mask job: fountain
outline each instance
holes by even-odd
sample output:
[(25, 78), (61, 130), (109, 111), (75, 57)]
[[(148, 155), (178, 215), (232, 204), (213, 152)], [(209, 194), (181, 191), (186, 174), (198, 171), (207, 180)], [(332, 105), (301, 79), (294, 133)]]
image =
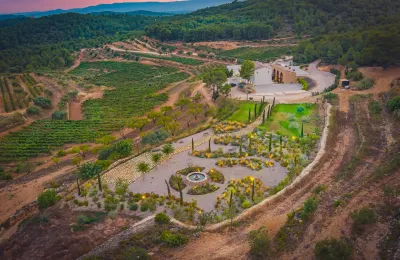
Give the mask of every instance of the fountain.
[(208, 180), (207, 175), (201, 172), (193, 172), (189, 174), (188, 174), (186, 178), (188, 184), (199, 185), (205, 184)]

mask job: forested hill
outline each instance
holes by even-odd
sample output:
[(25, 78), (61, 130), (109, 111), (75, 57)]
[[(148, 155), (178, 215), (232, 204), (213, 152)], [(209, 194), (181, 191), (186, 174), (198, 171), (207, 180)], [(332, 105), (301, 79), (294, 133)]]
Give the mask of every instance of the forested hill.
[(395, 0), (278, 0), (249, 0), (242, 2), (236, 1), (232, 3), (200, 10), (186, 15), (176, 16), (172, 21), (156, 23), (147, 28), (147, 35), (165, 40), (202, 41), (224, 39), (244, 39), (248, 40), (263, 39), (276, 35), (286, 35), (292, 33), (299, 35), (318, 35), (335, 32), (344, 32), (358, 26), (372, 26), (384, 24), (388, 16), (398, 15), (400, 11), (400, 1)]
[(70, 54), (72, 51), (87, 47), (95, 47), (110, 41), (117, 40), (128, 37), (132, 33), (142, 30), (156, 19), (164, 19), (160, 17), (159, 18), (140, 16), (133, 16), (125, 14), (105, 15), (85, 15), (70, 13), (33, 19), (17, 19), (0, 21), (0, 72), (19, 72), (26, 69), (30, 70), (39, 69), (57, 69), (69, 66), (74, 62)]

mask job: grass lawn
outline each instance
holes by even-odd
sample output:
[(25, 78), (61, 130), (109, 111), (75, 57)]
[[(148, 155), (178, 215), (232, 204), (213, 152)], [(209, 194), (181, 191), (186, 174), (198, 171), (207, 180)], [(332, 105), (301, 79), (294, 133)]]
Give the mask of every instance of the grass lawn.
[[(260, 103), (252, 102), (241, 102), (239, 107), (237, 111), (230, 116), (227, 120), (230, 121), (237, 121), (243, 123), (249, 123), (248, 119), (249, 111), (250, 109), (251, 113), (251, 121), (253, 121), (255, 120), (254, 115), (254, 110), (256, 103), (257, 105), (257, 113), (260, 113)], [(257, 114), (257, 117), (261, 115), (259, 114)], [(261, 108), (261, 112), (262, 114), (262, 110)], [(265, 106), (264, 104), (263, 108)]]
[[(279, 133), (283, 135), (290, 136), (299, 136), (301, 131), (301, 125), (304, 121), (304, 135), (314, 132), (317, 127), (319, 118), (317, 114), (317, 106), (314, 104), (276, 104), (275, 107), (269, 120), (262, 124), (259, 128), (267, 130), (267, 131)], [(304, 111), (300, 112), (296, 111), (298, 107), (303, 107)]]

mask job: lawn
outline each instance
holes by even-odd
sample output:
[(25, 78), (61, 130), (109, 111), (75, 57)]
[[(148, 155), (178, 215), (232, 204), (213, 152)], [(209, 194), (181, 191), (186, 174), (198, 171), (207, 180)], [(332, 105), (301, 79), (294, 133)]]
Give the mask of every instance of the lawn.
[[(257, 105), (257, 118), (260, 114), (260, 111), (261, 111), (262, 114), (262, 109), (260, 110), (260, 103), (250, 102), (241, 102), (237, 111), (230, 116), (227, 120), (230, 121), (235, 121), (243, 123), (249, 123), (248, 118), (249, 114), (249, 110), (250, 110), (251, 116), (251, 121), (254, 121), (254, 110), (256, 103)], [(263, 108), (265, 106), (264, 104)]]
[(220, 52), (218, 56), (223, 57), (236, 58), (245, 60), (247, 59), (255, 61), (255, 60), (259, 61), (268, 62), (284, 55), (290, 55), (293, 51), (293, 47), (287, 46), (272, 46), (268, 47), (243, 47), (231, 50)]
[[(304, 135), (315, 132), (318, 126), (318, 122), (319, 118), (317, 114), (317, 105), (313, 104), (276, 104), (270, 118), (258, 128), (264, 129), (270, 132), (276, 132), (276, 133), (288, 136), (299, 136), (301, 131), (301, 126), (303, 122), (304, 125)], [(300, 107), (304, 108), (304, 111), (300, 112), (297, 109)]]

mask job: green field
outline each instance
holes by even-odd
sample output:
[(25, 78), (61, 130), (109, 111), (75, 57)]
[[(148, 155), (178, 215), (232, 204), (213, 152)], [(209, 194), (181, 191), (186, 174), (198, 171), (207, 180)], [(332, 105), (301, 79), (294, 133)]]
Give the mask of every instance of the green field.
[(188, 74), (180, 72), (175, 68), (143, 65), (138, 63), (100, 62), (94, 63), (83, 63), (71, 73), (84, 81), (103, 86), (113, 87), (114, 89), (105, 91), (103, 99), (95, 99), (86, 101), (83, 106), (85, 120), (79, 121), (43, 120), (36, 122), (16, 133), (9, 134), (0, 140), (0, 162), (6, 162), (25, 159), (45, 153), (69, 143), (82, 143), (91, 141), (112, 131), (120, 129), (126, 120), (133, 116), (141, 116), (168, 98), (166, 94), (156, 94), (156, 92), (171, 83), (180, 81), (189, 77)]
[(243, 123), (249, 123), (248, 119), (249, 115), (249, 109), (250, 111), (251, 116), (251, 121), (254, 121), (254, 112), (255, 104), (257, 104), (257, 118), (259, 115), (260, 103), (250, 102), (241, 102), (237, 111), (230, 116), (227, 120), (230, 121), (235, 121)]
[(294, 47), (288, 46), (271, 46), (269, 47), (243, 47), (231, 50), (220, 52), (217, 56), (223, 57), (236, 58), (238, 59), (258, 61), (268, 62), (275, 59), (280, 57), (283, 55), (288, 55), (293, 53)]
[[(274, 107), (271, 118), (258, 128), (265, 129), (266, 131), (279, 133), (283, 135), (290, 136), (299, 136), (301, 131), (301, 126), (303, 122), (304, 126), (304, 135), (314, 132), (318, 126), (317, 105), (313, 104), (278, 104)], [(297, 110), (298, 107), (303, 107), (304, 111), (300, 113)]]

